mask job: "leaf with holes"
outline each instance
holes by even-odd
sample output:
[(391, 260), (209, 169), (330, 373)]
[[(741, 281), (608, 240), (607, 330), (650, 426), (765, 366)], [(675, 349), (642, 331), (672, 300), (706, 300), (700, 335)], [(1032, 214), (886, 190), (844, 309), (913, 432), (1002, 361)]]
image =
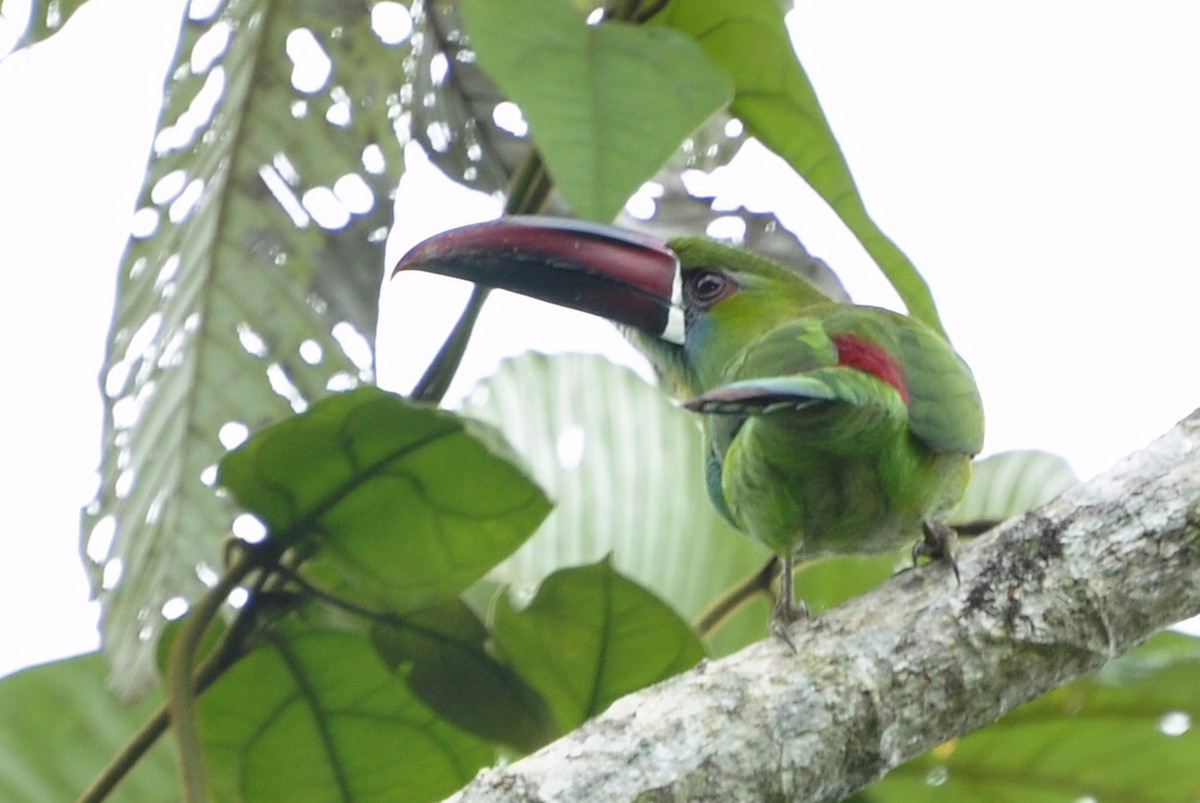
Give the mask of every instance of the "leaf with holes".
[[(457, 5), (453, 3), (430, 3), (414, 9), (421, 46), (414, 54), (411, 98), (405, 109), (412, 117), (412, 136), (422, 147), (433, 164), (452, 180), (482, 192), (491, 193), (504, 191), (530, 147), (525, 139), (525, 124), (514, 104), (510, 103), (478, 64), (467, 42)], [(496, 108), (504, 104), (499, 115)]]
[[(731, 100), (730, 82), (690, 38), (668, 29), (649, 29), (623, 23), (590, 24), (573, 6), (556, 0), (463, 0), (459, 5), (479, 61), (496, 83), (521, 107), (542, 156), (558, 188), (578, 216), (607, 222), (612, 220), (636, 189), (659, 169), (684, 140)], [(546, 75), (555, 75), (554, 91), (547, 91)]]
[(212, 487), (216, 464), (228, 447), (250, 432), (291, 414), (333, 390), (346, 389), (371, 376), (370, 339), (374, 330), (385, 233), (393, 217), (390, 197), (402, 170), (402, 152), (394, 130), (408, 38), (382, 40), (359, 4), (247, 1), (221, 4), (209, 17), (185, 19), (131, 240), (121, 263), (117, 301), (103, 377), (107, 409), (100, 493), (84, 514), (84, 545), (94, 591), (103, 606), (103, 638), (116, 685), (128, 694), (151, 680), (153, 641), (163, 625), (162, 605), (172, 597), (196, 598), (220, 565), (220, 546), (235, 513)]
[(420, 702), (383, 663), (365, 636), (338, 632), (311, 632), (289, 635), (277, 633), (234, 665), (198, 701), (198, 718), (208, 766), (211, 799), (215, 801), (344, 800), (429, 801), (445, 796), (494, 759), (493, 748), (440, 719)]
[(653, 216), (646, 219), (634, 218), (624, 211), (619, 219), (620, 225), (652, 234), (663, 240), (707, 231), (714, 222), (735, 223), (741, 233), (738, 239), (742, 247), (770, 257), (788, 265), (814, 283), (827, 295), (836, 300), (849, 302), (850, 298), (837, 276), (824, 261), (811, 255), (800, 240), (773, 213), (752, 211), (744, 207), (725, 210), (715, 196), (693, 195), (679, 176), (685, 164), (674, 161), (654, 178), (663, 193), (655, 199)]
[(416, 405), (374, 388), (361, 388), (318, 402), (307, 412), (270, 427), (227, 456), (220, 464), (219, 480), (244, 508), (261, 519), (277, 548), (296, 548), (307, 557), (301, 572), (318, 586), (356, 601), (400, 613), (421, 609), (454, 597), (523, 542), (551, 508), (543, 492), (499, 452), (494, 436), (450, 413)]
[(506, 597), (497, 601), (493, 631), (499, 647), (519, 673), (546, 698), (562, 731), (572, 730), (586, 719), (605, 710), (615, 699), (692, 667), (705, 655), (699, 640), (689, 626), (651, 592), (617, 573), (606, 559), (597, 564), (562, 570), (547, 578), (528, 607), (518, 612)]
[[(87, 0), (34, 0), (30, 5), (28, 27), (14, 43), (9, 53), (0, 53), (0, 60), (6, 57), (12, 52), (29, 47), (52, 36), (61, 30), (72, 16), (84, 5)], [(9, 15), (6, 4), (0, 0), (0, 17)]]
[(862, 800), (895, 803), (976, 800), (1017, 800), (1044, 803), (1091, 800), (1173, 802), (1195, 800), (1200, 786), (1200, 683), (1200, 639), (1164, 632), (1094, 675), (1053, 691), (1011, 712), (994, 725), (943, 745), (892, 772), (888, 777), (861, 793)]

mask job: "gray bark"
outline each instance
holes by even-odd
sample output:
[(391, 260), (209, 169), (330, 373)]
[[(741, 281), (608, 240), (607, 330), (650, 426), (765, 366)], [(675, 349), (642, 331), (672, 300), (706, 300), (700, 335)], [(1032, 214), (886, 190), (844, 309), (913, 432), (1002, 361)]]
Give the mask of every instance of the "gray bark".
[(773, 638), (624, 698), (574, 732), (506, 768), (485, 770), (450, 800), (467, 801), (792, 800), (838, 801), (941, 742), (987, 725), (1020, 704), (1102, 666), (1168, 625), (1200, 612), (1200, 414), (1198, 410), (1153, 444), (1038, 510), (1006, 522), (965, 547), (959, 555), (960, 585), (944, 563), (902, 572), (874, 590), (792, 628), (797, 654)]

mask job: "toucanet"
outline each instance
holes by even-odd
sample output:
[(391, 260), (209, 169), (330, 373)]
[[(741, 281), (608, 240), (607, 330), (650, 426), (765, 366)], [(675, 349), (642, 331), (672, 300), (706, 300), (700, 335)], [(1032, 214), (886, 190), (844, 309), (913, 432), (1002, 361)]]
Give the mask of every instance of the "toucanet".
[(834, 302), (794, 269), (752, 252), (696, 236), (666, 241), (612, 227), (554, 218), (512, 217), (444, 232), (416, 246), (400, 260), (395, 270), (421, 270), (465, 279), (596, 314), (616, 322), (655, 367), (666, 389), (701, 417), (707, 448), (707, 487), (716, 509), (736, 527), (774, 550), (783, 568), (773, 621), (778, 634), (799, 614), (791, 586), (795, 561), (845, 553), (877, 553), (925, 536), (916, 549), (948, 558), (947, 531), (938, 518), (963, 495), (969, 476), (970, 459), (983, 447), (983, 409), (972, 372), (945, 339), (917, 320), (882, 308)]

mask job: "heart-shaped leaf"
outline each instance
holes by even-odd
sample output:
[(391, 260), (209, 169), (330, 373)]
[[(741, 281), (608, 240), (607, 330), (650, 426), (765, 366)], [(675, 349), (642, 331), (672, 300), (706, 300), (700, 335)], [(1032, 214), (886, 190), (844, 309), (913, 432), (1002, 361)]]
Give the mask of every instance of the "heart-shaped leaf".
[(495, 612), (494, 633), (500, 647), (519, 672), (547, 698), (560, 729), (567, 732), (604, 709), (619, 697), (690, 668), (705, 656), (699, 640), (688, 624), (649, 591), (617, 573), (607, 559), (597, 564), (561, 570), (547, 578), (528, 607), (518, 612), (507, 598), (499, 599)]
[(276, 633), (231, 668), (199, 700), (198, 713), (209, 773), (210, 793), (215, 801), (308, 801), (355, 800), (424, 801), (439, 799), (454, 790), (495, 757), (492, 747), (437, 717), (386, 667), (365, 636), (346, 632), (309, 632), (292, 635)]
[(523, 752), (530, 752), (558, 735), (546, 703), (513, 669), (494, 658), (484, 646), (490, 634), (472, 611), (458, 599), (449, 603), (391, 622), (379, 622), (371, 630), (372, 642), (388, 664), (400, 669), (409, 686), (424, 703), (461, 728), (492, 741), (508, 744)]
[(308, 411), (264, 430), (220, 462), (219, 481), (233, 493), (241, 505), (261, 519), (280, 548), (296, 545), (310, 555), (302, 570), (309, 579), (328, 590), (397, 613), (421, 609), (454, 597), (525, 540), (551, 509), (544, 493), (500, 453), (498, 442), (485, 443), (483, 428), (447, 412), (419, 406), (374, 388), (363, 388), (318, 402)]
[(650, 29), (617, 22), (593, 24), (564, 0), (462, 0), (459, 7), (481, 65), (526, 115), (535, 142), (558, 188), (579, 217), (610, 222), (637, 188), (654, 175), (686, 137), (732, 100), (732, 85), (692, 38), (670, 29)]

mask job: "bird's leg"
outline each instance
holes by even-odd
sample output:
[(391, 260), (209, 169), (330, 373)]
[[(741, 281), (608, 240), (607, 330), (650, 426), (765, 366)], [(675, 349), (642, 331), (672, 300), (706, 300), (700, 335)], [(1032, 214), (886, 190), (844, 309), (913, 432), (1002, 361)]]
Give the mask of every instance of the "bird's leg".
[(955, 529), (943, 523), (931, 520), (925, 520), (922, 527), (924, 536), (922, 540), (914, 544), (912, 552), (914, 565), (919, 557), (923, 556), (949, 563), (954, 573), (957, 582), (962, 583), (954, 554), (957, 543), (957, 533)]
[(794, 597), (794, 584), (793, 577), (796, 561), (793, 554), (779, 557), (780, 571), (779, 593), (771, 615), (771, 630), (774, 635), (785, 643), (794, 653), (797, 649), (786, 631), (790, 625), (808, 615), (807, 606), (802, 602), (797, 604)]

